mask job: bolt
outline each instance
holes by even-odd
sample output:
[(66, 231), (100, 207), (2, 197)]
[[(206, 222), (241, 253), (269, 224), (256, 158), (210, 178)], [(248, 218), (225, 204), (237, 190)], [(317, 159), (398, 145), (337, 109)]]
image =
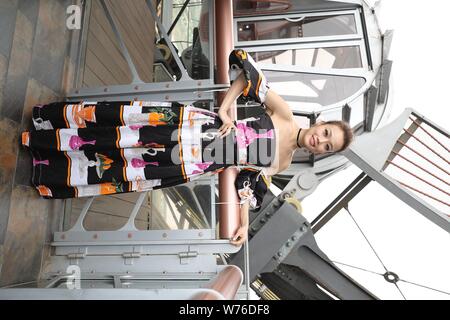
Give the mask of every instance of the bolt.
[(128, 233), (128, 238), (132, 238), (133, 234), (132, 236), (132, 233)]
[(167, 271), (164, 271), (161, 273), (166, 274), (167, 274)]
[(94, 239), (97, 239), (98, 237), (97, 233), (96, 235), (95, 233), (93, 236)]
[(61, 239), (65, 239), (66, 238), (65, 234), (62, 234), (61, 237)]
[(291, 237), (291, 240), (294, 241), (298, 238), (294, 235), (294, 236)]
[(107, 92), (108, 90), (108, 88), (104, 88), (104, 92)]
[(165, 100), (168, 100), (169, 98), (169, 96), (167, 94), (165, 97)]
[(199, 99), (202, 95), (201, 93), (198, 93), (197, 97), (198, 96)]
[(166, 88), (169, 88), (170, 86), (170, 84), (166, 84)]
[(265, 218), (261, 218), (260, 221), (260, 223), (264, 224), (266, 221), (266, 219)]
[(256, 230), (256, 229), (253, 225), (251, 228), (251, 231), (255, 232)]
[(200, 231), (198, 234), (199, 237), (202, 237), (203, 235), (202, 231), (201, 233)]
[(79, 94), (79, 90), (76, 90), (75, 93), (78, 94)]
[(163, 238), (167, 238), (168, 234), (167, 236), (167, 233), (163, 233), (162, 236)]
[(280, 250), (277, 254), (278, 257), (281, 257), (282, 256), (282, 252)]
[(139, 86), (135, 86), (134, 89), (137, 90), (139, 89)]
[(202, 82), (200, 80), (197, 84), (199, 85), (197, 86), (201, 86), (202, 84)]
[(287, 247), (291, 247), (291, 243), (289, 240), (286, 244)]
[(299, 229), (303, 232), (306, 232), (307, 229), (306, 226), (303, 226)]
[(268, 212), (266, 212), (265, 215), (266, 217), (270, 217), (271, 214)]

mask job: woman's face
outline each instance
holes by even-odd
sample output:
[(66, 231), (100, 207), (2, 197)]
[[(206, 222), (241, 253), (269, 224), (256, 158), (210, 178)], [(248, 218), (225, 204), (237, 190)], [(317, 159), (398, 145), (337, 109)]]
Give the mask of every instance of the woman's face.
[(319, 123), (308, 129), (304, 137), (302, 145), (311, 152), (315, 154), (331, 153), (337, 151), (341, 149), (344, 143), (344, 133), (340, 126), (321, 123)]

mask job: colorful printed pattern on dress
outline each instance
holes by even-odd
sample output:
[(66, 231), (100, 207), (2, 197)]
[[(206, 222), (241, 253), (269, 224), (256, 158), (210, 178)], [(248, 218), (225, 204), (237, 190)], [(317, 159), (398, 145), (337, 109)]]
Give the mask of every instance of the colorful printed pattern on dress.
[(32, 182), (43, 197), (63, 198), (78, 197), (137, 191), (144, 191), (176, 185), (197, 179), (207, 173), (212, 174), (224, 168), (221, 164), (202, 161), (202, 131), (205, 126), (220, 126), (220, 120), (216, 113), (199, 108), (174, 103), (133, 101), (129, 102), (82, 102), (73, 104), (61, 102), (33, 107), (33, 118), (34, 130), (22, 133), (22, 144), (30, 149), (33, 156), (33, 171)]

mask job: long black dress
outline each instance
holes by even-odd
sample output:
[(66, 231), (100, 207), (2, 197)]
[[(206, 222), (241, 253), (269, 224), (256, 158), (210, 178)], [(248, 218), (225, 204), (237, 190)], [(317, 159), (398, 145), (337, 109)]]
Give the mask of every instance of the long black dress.
[[(32, 183), (44, 198), (72, 198), (157, 189), (177, 185), (220, 172), (230, 166), (238, 166), (240, 171), (235, 183), (241, 202), (249, 200), (252, 208), (259, 208), (270, 182), (262, 169), (271, 165), (275, 154), (275, 131), (270, 117), (265, 113), (259, 116), (236, 121), (237, 130), (223, 139), (217, 137), (217, 131), (223, 123), (216, 113), (189, 105), (184, 105), (174, 102), (126, 101), (106, 102), (81, 101), (77, 102), (58, 102), (34, 107), (32, 117), (34, 129), (22, 133), (22, 144), (28, 147), (33, 157)], [(238, 69), (242, 69), (249, 84), (242, 95), (262, 103), (268, 87), (264, 77), (252, 59), (242, 50), (234, 50), (230, 55), (230, 75)]]

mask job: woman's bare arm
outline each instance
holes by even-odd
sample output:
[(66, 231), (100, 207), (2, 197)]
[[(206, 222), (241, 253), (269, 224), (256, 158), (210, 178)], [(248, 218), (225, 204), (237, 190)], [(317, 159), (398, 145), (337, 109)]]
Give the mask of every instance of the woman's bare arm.
[(241, 224), (231, 240), (231, 243), (236, 246), (239, 246), (243, 244), (248, 237), (249, 219), (249, 201), (247, 201), (241, 205), (240, 210), (240, 220)]
[(274, 90), (270, 89), (269, 89), (267, 93), (265, 103), (266, 107), (281, 118), (291, 121), (293, 120), (293, 114), (289, 106), (283, 98), (277, 94)]
[(243, 72), (240, 73), (240, 74), (232, 84), (230, 88), (228, 90), (224, 99), (223, 100), (221, 105), (218, 111), (219, 116), (225, 115), (228, 116), (228, 112), (231, 106), (241, 94), (245, 86), (246, 86), (245, 79)]
[(231, 118), (228, 113), (230, 108), (235, 101), (241, 94), (244, 88), (245, 84), (245, 78), (242, 72), (238, 77), (233, 83), (229, 89), (219, 109), (218, 114), (223, 123), (219, 130), (219, 137), (222, 138), (226, 136), (230, 133), (232, 129), (236, 129), (236, 128)]

